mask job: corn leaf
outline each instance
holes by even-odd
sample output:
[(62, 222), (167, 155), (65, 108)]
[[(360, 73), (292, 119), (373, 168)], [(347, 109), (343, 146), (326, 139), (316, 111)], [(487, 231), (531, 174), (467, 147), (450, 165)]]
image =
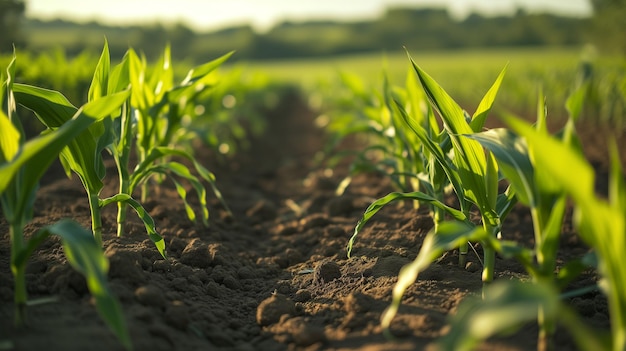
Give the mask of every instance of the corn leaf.
[(368, 206), (355, 228), (354, 232), (347, 246), (348, 253), (348, 257), (350, 257), (354, 242), (358, 234), (369, 220), (380, 210), (389, 203), (401, 200), (415, 200), (428, 203), (436, 207), (441, 209), (450, 215), (458, 221), (467, 223), (468, 219), (464, 213), (458, 210), (448, 206), (439, 200), (422, 192), (415, 192), (405, 193), (393, 192), (375, 201)]
[(509, 126), (521, 136), (525, 138), (528, 144), (533, 146), (533, 150), (532, 157), (535, 167), (541, 168), (541, 173), (548, 175), (553, 179), (552, 186), (555, 187), (552, 191), (557, 192), (561, 189), (566, 190), (572, 194), (576, 200), (584, 201), (584, 199), (591, 198), (594, 192), (594, 179), (595, 177), (593, 169), (584, 159), (580, 153), (571, 151), (567, 146), (556, 139), (543, 132), (537, 130), (531, 126), (526, 122), (511, 116), (503, 116), (503, 118)]
[[(12, 59), (7, 68), (7, 76), (5, 80), (4, 72), (0, 72), (0, 80), (2, 84), (0, 90), (0, 164), (11, 161), (19, 151), (19, 147), (23, 137), (21, 131), (14, 124), (11, 117), (15, 110), (14, 100), (12, 94), (13, 79), (15, 68), (16, 57), (14, 52)], [(7, 95), (7, 114), (2, 110), (2, 106), (5, 100), (4, 101), (5, 92)]]
[(579, 86), (571, 93), (567, 99), (565, 104), (568, 114), (573, 121), (577, 121), (582, 111), (584, 103), (589, 87), (589, 83), (585, 82)]
[(20, 186), (21, 195), (16, 198), (21, 202), (13, 206), (19, 214), (24, 212), (26, 204), (25, 200), (31, 198), (31, 193), (35, 188), (40, 178), (52, 162), (62, 150), (96, 120), (103, 118), (109, 114), (116, 97), (100, 99), (86, 105), (77, 111), (73, 117), (58, 128), (49, 133), (44, 134), (26, 142), (21, 148), (21, 150), (11, 162), (0, 165), (0, 193), (4, 192), (20, 169), (24, 169), (23, 175)]
[(441, 223), (438, 227), (437, 231), (432, 231), (428, 233), (423, 242), (420, 251), (414, 261), (404, 266), (400, 271), (397, 282), (393, 289), (391, 305), (386, 309), (381, 317), (381, 325), (387, 334), (389, 332), (389, 327), (398, 310), (404, 293), (409, 286), (414, 283), (417, 278), (419, 273), (425, 269), (444, 252), (458, 247), (463, 244), (469, 241), (478, 241), (489, 236), (484, 231), (481, 227), (477, 227), (464, 221), (451, 221)]
[(174, 74), (171, 59), (171, 48), (169, 44), (165, 48), (163, 54), (155, 65), (154, 70), (150, 76), (151, 80), (148, 84), (154, 91), (155, 101), (162, 99), (166, 92), (172, 88), (174, 84)]
[(459, 173), (456, 168), (452, 165), (441, 146), (433, 141), (431, 135), (430, 137), (425, 128), (420, 125), (412, 118), (408, 114), (404, 108), (400, 104), (396, 102), (396, 106), (406, 124), (418, 137), (425, 148), (434, 158), (442, 171), (443, 171), (452, 185), (458, 197), (461, 199), (465, 198), (465, 191)]
[(452, 320), (450, 331), (439, 340), (438, 345), (442, 350), (473, 350), (478, 346), (479, 342), (496, 335), (521, 327), (526, 323), (537, 319), (538, 309), (542, 308), (545, 318), (559, 319), (569, 328), (577, 342), (584, 350), (607, 350), (607, 345), (579, 320), (575, 313), (560, 302), (558, 291), (548, 284), (535, 284), (516, 281), (495, 282), (484, 291), (484, 298), (470, 298), (462, 302)]
[(105, 39), (104, 47), (96, 67), (88, 93), (88, 101), (93, 101), (104, 96), (108, 95), (108, 84), (110, 68), (110, 58), (107, 40)]
[(13, 84), (13, 92), (18, 103), (33, 111), (38, 118), (49, 128), (53, 129), (59, 127), (75, 115), (77, 108), (69, 102), (69, 101), (64, 95), (57, 91), (47, 89), (19, 83)]
[(99, 200), (100, 207), (104, 207), (111, 203), (125, 203), (133, 208), (138, 216), (143, 222), (149, 237), (156, 247), (163, 258), (167, 258), (165, 250), (165, 241), (157, 232), (155, 223), (153, 219), (147, 212), (140, 203), (127, 194), (117, 194), (111, 197)]
[(499, 167), (503, 174), (513, 187), (517, 197), (524, 204), (533, 207), (536, 205), (535, 193), (536, 186), (535, 181), (534, 168), (529, 157), (527, 144), (524, 139), (508, 129), (500, 128), (496, 128), (484, 132), (464, 135), (465, 137), (473, 139), (477, 141), (494, 155), (499, 163)]
[(484, 96), (474, 114), (470, 123), (471, 128), (475, 132), (481, 132), (484, 126), (488, 114), (491, 110), (495, 99), (498, 92), (506, 71), (507, 67), (506, 65), (496, 79), (496, 80), (488, 91)]
[[(66, 172), (73, 171), (78, 174), (90, 193), (99, 193), (103, 186), (102, 180), (104, 176), (105, 167), (98, 149), (97, 138), (89, 129), (81, 133), (71, 140), (61, 153), (63, 163), (66, 168)], [(66, 122), (73, 116), (68, 114), (75, 110), (60, 93), (47, 91), (46, 89), (30, 86), (20, 85), (16, 93), (16, 98), (18, 102), (33, 111), (48, 128), (53, 129)], [(107, 117), (116, 111), (129, 98), (130, 90), (109, 95), (88, 103), (84, 107), (85, 113), (94, 115), (101, 119)]]
[[(149, 169), (154, 162), (159, 159), (170, 156), (177, 156), (191, 161), (196, 171), (200, 176), (203, 179), (208, 182), (211, 187), (214, 194), (229, 213), (232, 214), (216, 184), (215, 175), (204, 167), (193, 157), (188, 153), (184, 151), (165, 147), (154, 147), (146, 157), (136, 168), (130, 179), (131, 189), (133, 189), (151, 175)], [(200, 198), (201, 204), (206, 209), (206, 199)]]
[(11, 162), (17, 154), (19, 150), (19, 144), (21, 136), (17, 129), (9, 119), (9, 118), (0, 108), (0, 164)]
[(162, 174), (169, 177), (174, 183), (179, 197), (183, 200), (188, 217), (191, 221), (195, 221), (195, 213), (187, 201), (187, 193), (184, 187), (171, 175), (173, 174), (189, 181), (196, 192), (200, 202), (202, 213), (202, 220), (204, 225), (208, 227), (208, 222), (209, 214), (206, 201), (206, 191), (197, 177), (191, 174), (188, 168), (184, 165), (177, 162), (167, 162), (169, 163), (158, 164), (150, 167), (143, 173), (149, 176), (155, 173)]
[(131, 339), (125, 322), (121, 306), (110, 290), (107, 282), (108, 262), (103, 253), (101, 248), (96, 242), (90, 232), (72, 220), (62, 220), (54, 224), (43, 228), (41, 232), (57, 235), (62, 238), (65, 254), (73, 268), (85, 276), (90, 293), (95, 298), (97, 310), (106, 323), (112, 330), (127, 350), (132, 349)]
[(185, 78), (180, 85), (186, 85), (202, 79), (216, 69), (229, 58), (235, 53), (232, 51), (220, 57), (209, 62), (196, 67), (190, 70)]
[(437, 82), (410, 59), (429, 100), (441, 117), (447, 130), (455, 152), (453, 160), (457, 168), (467, 198), (473, 202), (481, 209), (481, 213), (486, 214), (491, 210), (489, 204), (495, 201), (495, 195), (490, 199), (485, 181), (487, 170), (487, 164), (484, 151), (478, 142), (460, 137), (461, 134), (470, 134), (474, 132), (466, 120), (464, 112), (456, 102), (439, 86)]

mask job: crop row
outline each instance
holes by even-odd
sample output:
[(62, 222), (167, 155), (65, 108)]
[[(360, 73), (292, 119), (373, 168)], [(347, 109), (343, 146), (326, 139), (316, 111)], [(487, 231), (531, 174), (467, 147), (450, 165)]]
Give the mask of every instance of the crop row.
[[(594, 194), (594, 170), (582, 154), (575, 125), (585, 111), (584, 101), (613, 106), (606, 116), (623, 116), (625, 77), (617, 75), (609, 82), (589, 64), (581, 64), (580, 77), (565, 105), (569, 116), (562, 131), (553, 135), (547, 132), (546, 97), (540, 92), (535, 125), (508, 114), (501, 118), (508, 128), (484, 129), (498, 91), (507, 87), (504, 69), (470, 116), (420, 67), (411, 59), (411, 71), (404, 87), (395, 87), (385, 78), (382, 92), (370, 92), (354, 75), (342, 75), (349, 99), (334, 101), (341, 107), (316, 121), (337, 137), (337, 142), (349, 135), (368, 135), (370, 146), (356, 152), (350, 175), (369, 170), (389, 175), (398, 190), (370, 204), (357, 226), (347, 248), (350, 254), (360, 232), (379, 210), (396, 201), (407, 200), (430, 209), (435, 225), (424, 241), (415, 261), (401, 270), (390, 307), (381, 318), (387, 331), (407, 288), (421, 272), (446, 250), (459, 249), (459, 265), (463, 266), (471, 243), (479, 243), (483, 250), (483, 297), (462, 304), (441, 344), (444, 349), (470, 349), (483, 338), (534, 319), (540, 324), (539, 344), (549, 346), (558, 322), (566, 326), (582, 348), (622, 350), (626, 347), (626, 269), (620, 265), (619, 255), (626, 249), (626, 192), (616, 147), (612, 147), (611, 189), (608, 201)], [(233, 69), (227, 78), (215, 74), (230, 54), (192, 69), (179, 81), (168, 48), (153, 67), (130, 48), (121, 63), (112, 66), (106, 43), (94, 71), (84, 70), (91, 58), (86, 54), (69, 63), (59, 54), (20, 66), (14, 54), (1, 76), (0, 145), (0, 197), (2, 212), (10, 226), (11, 268), (15, 278), (16, 323), (22, 324), (26, 317), (25, 267), (30, 254), (50, 235), (60, 235), (70, 264), (87, 277), (88, 286), (105, 321), (128, 349), (131, 345), (118, 302), (111, 296), (106, 279), (108, 264), (102, 253), (101, 208), (115, 203), (118, 208), (117, 235), (122, 236), (129, 205), (141, 219), (157, 250), (166, 258), (165, 244), (143, 204), (150, 196), (150, 184), (170, 179), (184, 204), (188, 217), (208, 225), (207, 184), (227, 210), (212, 173), (195, 159), (190, 141), (200, 135), (205, 143), (226, 155), (245, 145), (248, 130), (262, 131), (262, 119), (246, 118), (247, 130), (232, 117), (237, 114), (254, 115), (256, 108), (241, 100), (267, 81), (253, 82), (242, 88), (242, 70)], [(92, 218), (91, 231), (68, 219), (45, 227), (27, 239), (22, 230), (31, 219), (37, 183), (53, 160), (59, 156), (67, 173), (78, 175), (86, 191)], [(564, 287), (588, 267), (596, 268), (603, 279), (600, 287), (608, 297), (611, 316), (611, 339), (606, 339), (589, 328), (561, 298)], [(556, 258), (561, 227), (570, 198), (575, 205), (577, 232), (594, 251), (557, 269)], [(531, 250), (509, 239), (502, 229), (508, 213), (517, 203), (528, 207), (534, 224), (534, 246)], [(528, 270), (528, 281), (493, 282), (495, 255), (516, 259)], [(114, 159), (120, 186), (116, 195), (101, 199), (105, 175), (103, 150)], [(45, 85), (37, 72), (45, 66), (65, 67), (51, 90), (16, 82), (17, 78)], [(18, 104), (32, 111), (45, 131), (28, 141), (22, 124), (29, 117), (18, 116)], [(187, 202), (187, 189), (182, 182), (190, 183), (199, 200), (200, 213)], [(338, 194), (350, 185), (350, 176), (341, 183)], [(330, 166), (345, 154), (340, 154), (328, 161)], [(261, 100), (276, 101), (265, 92)], [(445, 200), (453, 196), (455, 207)]]
[[(483, 253), (483, 297), (463, 302), (452, 320), (450, 330), (439, 342), (443, 350), (472, 349), (480, 341), (535, 319), (539, 325), (538, 345), (544, 349), (554, 349), (553, 337), (557, 324), (565, 325), (581, 349), (625, 350), (626, 344), (626, 269), (619, 258), (626, 247), (626, 189), (616, 142), (609, 143), (612, 168), (608, 200), (594, 193), (595, 170), (584, 157), (575, 128), (590, 92), (591, 76), (582, 74), (566, 102), (568, 117), (562, 130), (555, 134), (548, 132), (545, 95), (539, 93), (535, 124), (506, 113), (499, 119), (508, 127), (485, 129), (486, 121), (504, 79), (506, 68), (502, 70), (473, 113), (469, 114), (432, 78), (409, 57), (413, 69), (404, 87), (393, 87), (386, 79), (381, 92), (370, 93), (347, 77), (352, 95), (368, 104), (361, 113), (365, 118), (348, 123), (334, 120), (337, 142), (351, 135), (368, 135), (369, 146), (352, 153), (351, 173), (336, 191), (342, 193), (354, 174), (374, 171), (389, 176), (397, 190), (371, 203), (356, 226), (348, 245), (348, 256), (352, 253), (358, 235), (379, 210), (397, 201), (410, 200), (417, 206), (428, 206), (435, 225), (424, 240), (414, 261), (402, 268), (395, 286), (391, 305), (381, 316), (382, 326), (387, 333), (407, 288), (417, 280), (419, 274), (446, 251), (459, 249), (459, 266), (464, 267), (470, 243), (479, 243)], [(601, 277), (599, 287), (608, 299), (611, 323), (611, 337), (607, 338), (588, 327), (562, 299), (563, 289), (587, 268), (595, 268)], [(558, 243), (569, 200), (573, 200), (575, 225), (581, 239), (593, 249), (590, 253), (566, 263), (557, 269)], [(507, 238), (502, 228), (508, 214), (517, 203), (530, 210), (534, 228), (534, 247), (530, 248)], [(518, 260), (526, 270), (529, 279), (493, 282), (495, 255)], [(329, 165), (345, 157), (346, 153), (340, 153), (329, 159)], [(588, 289), (567, 294), (580, 294)]]
[[(157, 231), (155, 223), (142, 204), (150, 195), (152, 185), (170, 179), (183, 203), (189, 220), (199, 219), (208, 227), (207, 184), (229, 213), (228, 208), (216, 186), (214, 175), (196, 160), (189, 144), (194, 135), (217, 123), (197, 123), (215, 100), (219, 106), (236, 104), (232, 94), (225, 103), (224, 89), (215, 71), (232, 53), (191, 69), (182, 81), (176, 83), (168, 46), (158, 63), (149, 71), (146, 60), (130, 48), (119, 65), (111, 65), (107, 42), (93, 72), (85, 103), (78, 107), (71, 103), (61, 92), (16, 82), (16, 54), (1, 75), (2, 87), (0, 94), (3, 108), (0, 113), (0, 203), (9, 227), (11, 247), (11, 270), (14, 276), (15, 324), (25, 324), (27, 300), (25, 273), (27, 260), (36, 248), (50, 235), (61, 236), (66, 256), (73, 267), (84, 275), (100, 315), (128, 350), (132, 347), (120, 306), (108, 287), (107, 280), (108, 263), (103, 253), (101, 210), (107, 205), (117, 204), (117, 236), (123, 236), (128, 208), (132, 208), (144, 224), (147, 234), (161, 255), (166, 258), (165, 242)], [(62, 220), (38, 230), (34, 235), (26, 237), (22, 229), (32, 219), (34, 201), (39, 180), (57, 156), (68, 175), (76, 174), (84, 187), (91, 212), (91, 231), (70, 220)], [(101, 198), (105, 177), (104, 151), (114, 159), (120, 188), (114, 196)], [(27, 140), (18, 110), (18, 105), (30, 110), (46, 129), (40, 135)], [(199, 201), (199, 212), (187, 202), (188, 189), (183, 183), (190, 184)], [(217, 138), (217, 148), (223, 150), (225, 144)], [(134, 197), (139, 192), (140, 200)]]

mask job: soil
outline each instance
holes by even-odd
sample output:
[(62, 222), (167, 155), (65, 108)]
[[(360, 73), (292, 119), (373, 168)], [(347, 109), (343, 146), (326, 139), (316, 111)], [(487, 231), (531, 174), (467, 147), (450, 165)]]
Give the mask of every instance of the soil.
[[(115, 208), (105, 209), (103, 220), (105, 228), (105, 253), (110, 262), (109, 283), (122, 305), (135, 350), (426, 350), (447, 330), (448, 318), (464, 298), (481, 292), (479, 255), (470, 254), (466, 268), (457, 267), (458, 253), (451, 250), (425, 271), (406, 293), (401, 308), (391, 328), (396, 340), (385, 339), (379, 325), (380, 315), (388, 305), (400, 268), (415, 258), (423, 238), (433, 225), (426, 209), (414, 210), (409, 203), (387, 207), (377, 214), (358, 237), (352, 258), (347, 258), (346, 245), (361, 214), (371, 201), (393, 190), (387, 179), (370, 173), (357, 176), (341, 197), (333, 192), (347, 172), (346, 163), (326, 171), (314, 161), (325, 143), (325, 134), (314, 126), (315, 114), (297, 93), (287, 94), (277, 108), (263, 112), (268, 120), (267, 133), (252, 140), (251, 146), (232, 158), (223, 158), (200, 146), (196, 150), (199, 159), (217, 175), (218, 185), (235, 216), (231, 219), (217, 200), (209, 195), (210, 227), (189, 221), (174, 188), (166, 183), (153, 189), (153, 195), (145, 204), (166, 241), (168, 260), (161, 258), (139, 221), (130, 214), (124, 238), (115, 237)], [(49, 238), (30, 259), (27, 271), (29, 300), (48, 299), (28, 307), (28, 325), (22, 329), (13, 327), (13, 279), (9, 268), (10, 247), (7, 223), (0, 219), (0, 350), (120, 350), (124, 349), (98, 316), (82, 277), (67, 264), (59, 239)], [(90, 227), (89, 208), (79, 179), (67, 179), (56, 164), (42, 181), (35, 206), (34, 220), (26, 226), (26, 234), (62, 218), (73, 218), (86, 227)], [(591, 124), (579, 128), (585, 151), (598, 169), (598, 191), (606, 191), (607, 157), (606, 132)], [(596, 290), (568, 301), (589, 324), (600, 329), (610, 328), (606, 298)], [(482, 350), (537, 350), (537, 323), (530, 323), (509, 336), (488, 339), (478, 347)], [(530, 247), (534, 241), (529, 211), (518, 205), (505, 221), (505, 236)], [(559, 263), (589, 251), (574, 233), (569, 215), (563, 227)], [(526, 276), (523, 268), (513, 260), (496, 259), (497, 280)], [(559, 350), (575, 349), (570, 336), (559, 328), (555, 339)], [(595, 284), (596, 274), (589, 270), (567, 289)], [(113, 194), (118, 184), (110, 172), (104, 195)], [(620, 150), (626, 150), (624, 138), (619, 138)]]

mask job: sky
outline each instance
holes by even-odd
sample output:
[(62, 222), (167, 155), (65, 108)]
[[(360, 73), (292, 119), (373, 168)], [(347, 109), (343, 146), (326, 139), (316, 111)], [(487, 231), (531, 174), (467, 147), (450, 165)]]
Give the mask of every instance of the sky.
[(520, 7), (530, 12), (543, 12), (548, 11), (566, 15), (579, 16), (586, 16), (591, 14), (590, 0), (405, 0), (359, 0), (353, 1), (343, 0), (106, 0), (26, 0), (26, 15), (30, 18), (50, 19), (59, 18), (88, 22), (94, 20), (108, 24), (182, 23), (196, 30), (212, 30), (234, 25), (249, 24), (261, 32), (284, 20), (300, 21), (310, 19), (332, 19), (345, 20), (372, 19), (382, 14), (387, 7), (397, 5), (447, 7), (452, 15), (461, 18), (473, 12), (477, 12), (487, 15), (509, 13)]

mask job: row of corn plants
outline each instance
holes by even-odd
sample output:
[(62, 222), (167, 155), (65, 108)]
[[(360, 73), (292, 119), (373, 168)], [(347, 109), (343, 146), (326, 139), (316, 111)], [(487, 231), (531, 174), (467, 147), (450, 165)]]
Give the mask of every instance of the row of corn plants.
[[(616, 146), (611, 148), (612, 162), (611, 187), (608, 201), (594, 194), (594, 170), (584, 157), (575, 129), (589, 91), (589, 80), (580, 80), (565, 104), (569, 116), (562, 130), (552, 136), (548, 131), (545, 98), (540, 92), (536, 121), (533, 125), (512, 115), (504, 114), (501, 118), (508, 128), (485, 129), (485, 122), (504, 78), (505, 68), (485, 95), (472, 115), (467, 114), (445, 91), (442, 87), (409, 57), (414, 78), (408, 78), (405, 89), (391, 88), (386, 82), (376, 111), (392, 130), (384, 134), (390, 139), (385, 145), (378, 144), (383, 156), (369, 161), (395, 165), (410, 162), (411, 168), (392, 168), (388, 175), (400, 175), (417, 180), (409, 192), (403, 187), (373, 202), (360, 219), (348, 244), (348, 256), (352, 253), (357, 235), (379, 210), (394, 202), (407, 199), (430, 207), (435, 225), (427, 235), (414, 261), (402, 268), (392, 295), (392, 303), (380, 319), (386, 334), (407, 288), (416, 281), (419, 274), (447, 250), (459, 249), (459, 265), (464, 266), (469, 244), (480, 243), (483, 252), (482, 297), (465, 301), (452, 319), (450, 331), (439, 342), (442, 349), (469, 350), (488, 337), (535, 320), (539, 324), (538, 348), (554, 350), (553, 337), (558, 324), (566, 327), (582, 349), (624, 350), (626, 346), (626, 270), (619, 260), (620, 252), (626, 248), (626, 189)], [(590, 329), (563, 300), (564, 296), (588, 291), (564, 292), (566, 286), (588, 267), (595, 267), (602, 278), (599, 288), (607, 295), (611, 319), (610, 338)], [(558, 243), (569, 199), (574, 203), (576, 227), (581, 238), (594, 250), (590, 253), (566, 263), (556, 274)], [(534, 225), (534, 248), (527, 248), (507, 238), (501, 227), (513, 206), (519, 203), (529, 209)], [(495, 255), (517, 259), (525, 268), (530, 278), (521, 281), (513, 280), (493, 282)], [(454, 195), (456, 206), (450, 206), (444, 199)]]
[[(61, 236), (68, 261), (86, 277), (89, 290), (95, 298), (98, 311), (125, 347), (131, 350), (132, 344), (125, 326), (121, 308), (107, 286), (106, 277), (108, 263), (103, 254), (103, 231), (101, 212), (103, 206), (118, 204), (117, 235), (122, 237), (128, 205), (135, 210), (160, 254), (166, 259), (165, 242), (157, 231), (155, 223), (141, 203), (151, 195), (150, 179), (160, 183), (167, 178), (172, 181), (190, 220), (196, 220), (196, 211), (187, 201), (187, 191), (183, 181), (189, 183), (199, 199), (201, 221), (208, 226), (207, 192), (204, 183), (208, 183), (215, 195), (229, 211), (215, 183), (215, 176), (197, 161), (193, 154), (182, 146), (189, 138), (182, 122), (201, 98), (207, 100), (218, 84), (214, 72), (232, 53), (191, 69), (181, 82), (175, 82), (168, 46), (155, 70), (148, 71), (146, 59), (130, 49), (119, 64), (112, 66), (106, 42), (93, 74), (86, 102), (77, 108), (59, 91), (16, 82), (16, 54), (2, 75), (2, 90), (0, 94), (3, 108), (0, 118), (0, 196), (2, 211), (10, 227), (11, 253), (11, 269), (14, 276), (15, 324), (20, 325), (26, 323), (27, 296), (25, 274), (27, 260), (39, 244), (52, 234)], [(90, 207), (92, 224), (90, 232), (71, 220), (64, 220), (46, 227), (27, 239), (22, 230), (32, 217), (38, 181), (57, 156), (68, 175), (76, 174), (84, 186)], [(105, 180), (104, 154), (106, 150), (115, 160), (120, 186), (116, 195), (106, 198), (100, 196)], [(39, 135), (27, 141), (18, 113), (18, 105), (30, 109), (46, 129)], [(134, 197), (140, 191), (141, 201)]]

